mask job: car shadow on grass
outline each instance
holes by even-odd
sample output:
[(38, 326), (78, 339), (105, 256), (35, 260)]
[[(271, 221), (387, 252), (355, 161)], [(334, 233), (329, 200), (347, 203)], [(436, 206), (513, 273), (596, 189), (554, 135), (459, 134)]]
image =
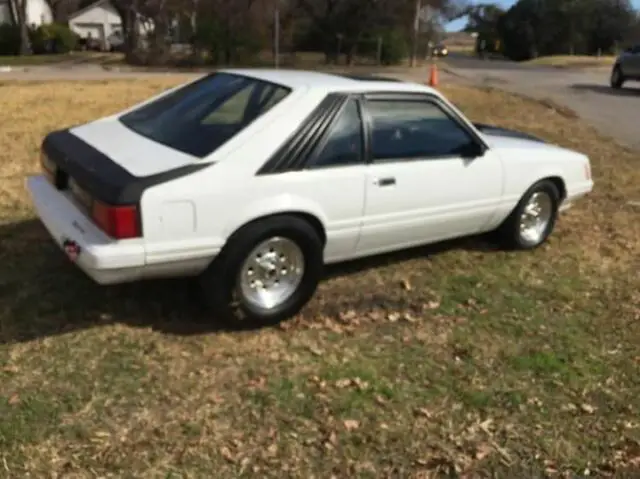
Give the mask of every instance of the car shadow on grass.
[[(92, 328), (121, 324), (139, 328), (149, 328), (169, 334), (186, 335), (255, 329), (241, 324), (234, 325), (216, 320), (215, 316), (206, 310), (195, 291), (194, 280), (184, 279), (150, 280), (119, 285), (103, 286), (96, 284), (82, 272), (71, 264), (51, 239), (39, 220), (28, 221), (0, 226), (0, 314), (0, 344), (20, 343)], [(484, 238), (465, 238), (344, 263), (326, 267), (326, 281), (362, 274), (375, 268), (458, 249), (488, 251), (496, 249)], [(307, 314), (333, 314), (329, 303), (312, 305)], [(350, 298), (355, 307), (359, 304), (358, 298)]]
[(633, 97), (640, 96), (640, 88), (636, 87), (624, 86), (618, 89), (611, 87), (607, 85), (593, 84), (574, 84), (570, 86), (573, 90), (580, 91), (589, 91), (597, 93), (610, 95), (615, 96), (626, 96)]

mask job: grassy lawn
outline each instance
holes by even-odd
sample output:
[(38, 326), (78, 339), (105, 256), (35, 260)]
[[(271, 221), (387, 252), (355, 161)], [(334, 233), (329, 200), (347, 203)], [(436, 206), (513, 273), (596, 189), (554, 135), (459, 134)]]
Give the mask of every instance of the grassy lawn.
[(612, 67), (616, 57), (611, 55), (605, 55), (600, 57), (594, 56), (568, 55), (558, 55), (556, 56), (545, 56), (537, 58), (524, 63), (536, 65), (543, 65), (561, 68), (581, 68), (604, 67)]
[(48, 54), (36, 55), (14, 56), (0, 56), (0, 66), (28, 66), (45, 65), (68, 64), (82, 64), (86, 63), (104, 65), (118, 64), (123, 62), (123, 55), (119, 53), (81, 52), (73, 52), (68, 54)]
[(638, 199), (638, 154), (621, 148), (589, 127), (546, 106), (502, 93), (451, 86), (443, 89), (472, 119), (524, 130), (591, 155), (596, 186), (594, 193), (564, 215), (549, 243), (532, 253), (496, 252), (480, 241), (466, 240), (332, 268), (314, 300), (299, 317), (275, 329), (249, 332), (222, 331), (191, 302), (186, 283), (171, 281), (99, 288), (68, 263), (36, 220), (24, 190), (25, 175), (38, 171), (38, 145), (45, 132), (111, 113), (175, 83), (170, 79), (74, 83), (0, 84), (3, 111), (0, 115), (0, 454), (0, 477), (142, 477), (146, 478), (237, 477), (540, 477), (569, 473), (632, 478), (640, 468), (640, 290), (639, 268), (640, 221), (629, 200)]

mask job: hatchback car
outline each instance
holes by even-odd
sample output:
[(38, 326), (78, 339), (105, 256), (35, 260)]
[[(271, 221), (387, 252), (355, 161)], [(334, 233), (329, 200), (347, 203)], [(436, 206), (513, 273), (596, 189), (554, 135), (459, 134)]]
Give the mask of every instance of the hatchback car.
[(314, 295), (324, 265), (467, 235), (495, 231), (506, 246), (526, 250), (541, 245), (553, 230), (558, 212), (593, 189), (589, 159), (583, 154), (553, 145), (519, 131), (473, 123), (439, 92), (425, 85), (385, 79), (300, 71), (246, 69), (219, 71), (162, 93), (124, 111), (88, 123), (48, 134), (41, 145), (42, 174), (29, 177), (26, 183), (40, 219), (69, 258), (100, 285), (159, 277), (196, 276), (204, 299), (221, 314), (240, 311), (245, 318), (266, 324), (293, 316)]

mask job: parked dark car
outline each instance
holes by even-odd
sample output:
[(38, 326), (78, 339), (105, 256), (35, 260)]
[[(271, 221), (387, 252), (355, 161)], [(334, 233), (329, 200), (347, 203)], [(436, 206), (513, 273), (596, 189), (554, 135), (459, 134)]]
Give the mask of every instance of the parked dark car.
[(640, 81), (640, 45), (634, 45), (626, 49), (617, 57), (611, 72), (610, 83), (611, 87), (616, 88), (621, 88), (625, 82), (629, 80), (634, 81)]
[(78, 48), (83, 51), (103, 51), (103, 46), (101, 42), (97, 38), (89, 37), (81, 37), (78, 42)]
[(448, 55), (448, 48), (443, 44), (438, 44), (433, 48), (432, 52), (432, 56), (437, 57), (444, 57)]

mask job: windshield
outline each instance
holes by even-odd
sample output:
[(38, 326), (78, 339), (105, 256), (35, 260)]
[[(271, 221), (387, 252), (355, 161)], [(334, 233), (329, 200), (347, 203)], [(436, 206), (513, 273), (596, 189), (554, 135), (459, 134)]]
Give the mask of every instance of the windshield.
[(137, 133), (155, 141), (185, 153), (201, 158), (210, 154), (248, 125), (279, 102), (290, 93), (290, 89), (283, 86), (248, 77), (226, 73), (216, 73), (207, 76), (121, 116), (120, 121), (126, 126)]

